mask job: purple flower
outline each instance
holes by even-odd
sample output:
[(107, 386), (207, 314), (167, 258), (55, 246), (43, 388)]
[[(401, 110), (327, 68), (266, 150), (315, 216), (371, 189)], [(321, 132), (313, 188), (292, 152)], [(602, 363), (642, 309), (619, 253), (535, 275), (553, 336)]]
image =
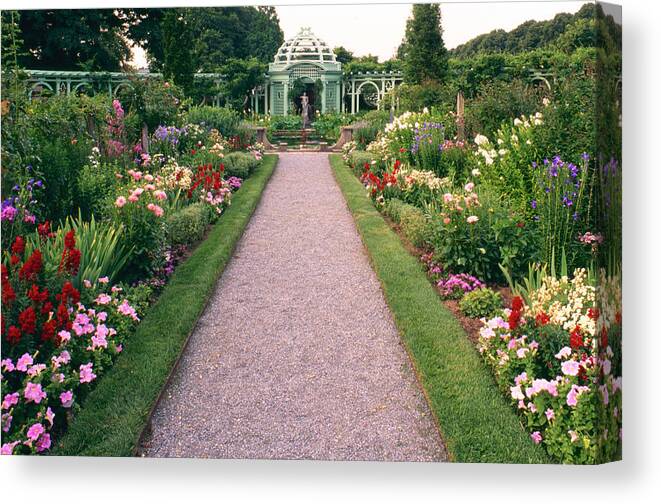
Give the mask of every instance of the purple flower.
[(536, 209), (537, 207), (537, 202), (534, 198), (531, 202), (531, 205), (532, 209)]

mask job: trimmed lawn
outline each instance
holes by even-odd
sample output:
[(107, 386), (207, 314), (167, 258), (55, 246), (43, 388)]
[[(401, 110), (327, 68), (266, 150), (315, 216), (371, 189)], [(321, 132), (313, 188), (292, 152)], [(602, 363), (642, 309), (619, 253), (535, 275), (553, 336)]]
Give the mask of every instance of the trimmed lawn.
[(428, 280), (421, 263), (407, 252), (396, 233), (392, 231), (368, 198), (361, 183), (343, 162), (340, 155), (329, 156), (335, 177), (344, 195), (370, 257), (372, 265), (382, 285), (386, 299), (438, 423), (452, 461), (460, 462), (523, 463), (551, 463), (543, 448), (535, 445), (523, 428), (518, 417), (499, 391), (490, 373), (458, 322), (442, 303)]
[(277, 155), (265, 155), (264, 161), (233, 197), (232, 203), (211, 230), (206, 240), (199, 245), (188, 259), (178, 267), (156, 302), (149, 310), (115, 364), (90, 394), (67, 432), (55, 446), (52, 453), (56, 455), (111, 456), (131, 456), (155, 402), (187, 340), (215, 287), (259, 201), (262, 193), (277, 163)]

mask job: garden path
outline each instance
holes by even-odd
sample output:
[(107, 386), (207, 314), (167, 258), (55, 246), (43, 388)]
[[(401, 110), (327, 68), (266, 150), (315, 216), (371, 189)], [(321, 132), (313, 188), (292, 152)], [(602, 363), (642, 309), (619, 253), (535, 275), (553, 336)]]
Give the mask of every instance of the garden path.
[(326, 153), (283, 153), (258, 207), (197, 326), (152, 419), (152, 430), (141, 451), (145, 456), (166, 457), (257, 458), (430, 461), (447, 460), (446, 452), (368, 258), (342, 195), (333, 177)]

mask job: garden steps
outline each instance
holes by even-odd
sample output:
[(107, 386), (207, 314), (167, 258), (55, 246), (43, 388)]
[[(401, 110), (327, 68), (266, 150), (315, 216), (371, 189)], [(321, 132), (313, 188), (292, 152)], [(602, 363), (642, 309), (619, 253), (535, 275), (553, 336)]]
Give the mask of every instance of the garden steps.
[(152, 418), (151, 430), (140, 450), (145, 456), (166, 457), (255, 458), (434, 461), (447, 459), (447, 454), (397, 330), (344, 199), (331, 174), (327, 153), (284, 153), (260, 203), (195, 330)]

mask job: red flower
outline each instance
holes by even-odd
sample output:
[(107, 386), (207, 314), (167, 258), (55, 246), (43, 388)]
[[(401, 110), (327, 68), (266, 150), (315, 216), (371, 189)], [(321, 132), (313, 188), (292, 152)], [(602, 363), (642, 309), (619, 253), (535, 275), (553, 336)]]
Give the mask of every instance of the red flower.
[(23, 254), (23, 253), (25, 249), (25, 243), (24, 239), (20, 236), (16, 236), (15, 240), (11, 248), (11, 249), (13, 253), (18, 255)]
[(57, 323), (59, 327), (64, 328), (68, 330), (70, 327), (71, 321), (70, 323), (69, 314), (66, 305), (61, 303), (58, 307), (57, 313), (56, 315)]
[(57, 326), (56, 325), (56, 320), (50, 320), (43, 323), (42, 327), (41, 340), (45, 342), (54, 338)]
[(620, 325), (622, 324), (622, 314), (619, 310), (615, 315), (615, 319), (617, 324)]
[(26, 281), (34, 280), (40, 271), (42, 267), (42, 256), (40, 251), (36, 249), (24, 264), (19, 271), (19, 279)]
[(7, 304), (15, 300), (16, 296), (15, 292), (9, 282), (3, 280), (2, 285), (2, 303)]
[(15, 345), (20, 342), (21, 337), (21, 333), (20, 329), (13, 325), (11, 327), (10, 325), (7, 335), (7, 340), (10, 344)]
[(510, 313), (508, 320), (510, 330), (514, 330), (518, 327), (521, 315), (521, 312), (513, 309)]
[(196, 154), (196, 150), (195, 149), (191, 149), (191, 154), (194, 155)]
[(19, 315), (18, 321), (23, 331), (28, 334), (34, 334), (36, 327), (36, 315), (34, 309), (30, 306), (21, 312)]
[(43, 316), (47, 315), (52, 311), (54, 307), (52, 302), (48, 301), (43, 304), (43, 305), (40, 311), (40, 312)]
[(14, 254), (12, 254), (10, 258), (10, 263), (13, 267), (14, 266), (20, 263), (21, 260), (20, 257)]
[(55, 297), (63, 303), (66, 303), (69, 299), (74, 304), (80, 302), (80, 294), (78, 290), (74, 288), (71, 282), (67, 280), (64, 284), (62, 288), (61, 294)]
[(581, 332), (580, 326), (577, 325), (570, 334), (570, 347), (575, 350), (579, 349), (579, 348), (583, 347), (584, 343), (583, 338)]
[(549, 323), (550, 319), (549, 315), (542, 311), (538, 313), (535, 319), (538, 326), (543, 326)]
[(38, 225), (37, 228), (39, 235), (44, 238), (48, 237), (51, 233), (50, 228), (50, 223), (49, 221), (45, 221), (44, 223)]
[(589, 308), (588, 311), (588, 317), (591, 319), (596, 321), (599, 317), (599, 312), (598, 308)]
[(73, 249), (75, 246), (75, 234), (74, 230), (70, 230), (70, 231), (66, 233), (64, 241), (65, 248), (68, 249)]
[(523, 228), (525, 225), (526, 224), (522, 221), (518, 221), (520, 222), (517, 222), (516, 226), (519, 228)]
[(399, 149), (399, 152), (402, 153), (406, 152), (407, 149), (403, 147)]
[(600, 340), (601, 348), (606, 349), (609, 343), (608, 335), (608, 331), (604, 325), (601, 330), (601, 336)]
[(519, 296), (515, 296), (512, 300), (512, 304), (511, 306), (512, 310), (520, 312), (523, 308), (523, 299)]

